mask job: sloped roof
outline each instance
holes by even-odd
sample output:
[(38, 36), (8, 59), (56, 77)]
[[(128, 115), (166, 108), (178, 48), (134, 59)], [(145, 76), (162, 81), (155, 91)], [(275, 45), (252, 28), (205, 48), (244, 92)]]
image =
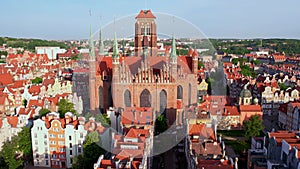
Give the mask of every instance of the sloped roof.
[(141, 18), (155, 18), (153, 19), (157, 18), (152, 14), (151, 10), (141, 10), (140, 12), (136, 17), (136, 19)]
[(261, 112), (262, 110), (261, 106), (259, 105), (240, 105), (240, 111), (243, 112)]
[(4, 74), (0, 73), (0, 84), (6, 85), (13, 84), (13, 76), (11, 74), (7, 73), (2, 73)]
[(213, 139), (214, 140), (216, 139), (215, 136), (214, 132), (212, 128), (207, 128), (205, 124), (190, 124), (189, 127), (189, 135), (200, 135), (200, 137), (205, 138)]

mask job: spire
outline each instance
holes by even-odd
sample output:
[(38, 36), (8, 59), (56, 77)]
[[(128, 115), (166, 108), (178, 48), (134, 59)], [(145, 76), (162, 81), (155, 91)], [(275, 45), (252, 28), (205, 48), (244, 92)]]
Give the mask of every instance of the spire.
[(170, 58), (174, 59), (177, 58), (176, 47), (176, 42), (174, 37), (174, 33), (172, 36), (172, 47), (171, 51)]
[(112, 57), (115, 58), (119, 58), (119, 52), (117, 38), (116, 32), (116, 28), (113, 29), (115, 29), (114, 32), (114, 40), (113, 49), (113, 53)]
[(100, 56), (104, 56), (105, 55), (104, 50), (104, 44), (102, 38), (102, 27), (100, 27), (99, 40), (99, 54)]
[(94, 44), (92, 36), (92, 25), (90, 25), (90, 37), (89, 52), (89, 60), (95, 60), (95, 55)]

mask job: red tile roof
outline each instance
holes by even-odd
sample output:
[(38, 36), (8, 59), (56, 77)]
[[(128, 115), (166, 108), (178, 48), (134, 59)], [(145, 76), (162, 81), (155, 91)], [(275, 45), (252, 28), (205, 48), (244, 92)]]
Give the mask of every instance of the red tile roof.
[(3, 84), (1, 85), (6, 85), (13, 84), (13, 76), (11, 74), (7, 73), (2, 73), (4, 74), (0, 73), (0, 85)]
[(28, 107), (36, 106), (39, 107), (43, 107), (44, 105), (44, 101), (42, 100), (29, 100)]
[(198, 160), (198, 168), (201, 169), (234, 169), (234, 166), (230, 164), (230, 161), (228, 160), (221, 161), (219, 160)]
[(284, 55), (273, 55), (275, 61), (284, 61), (286, 58)]
[(1, 95), (0, 98), (0, 105), (4, 105), (5, 103), (5, 99), (7, 99), (7, 96), (5, 95)]
[(202, 137), (211, 139), (215, 140), (216, 139), (215, 136), (214, 132), (212, 128), (207, 128), (205, 124), (190, 124), (189, 127), (189, 135), (200, 135)]
[(225, 106), (225, 113), (224, 111), (222, 115), (225, 116), (239, 116), (240, 114), (237, 107), (235, 106)]
[(100, 168), (105, 168), (105, 169), (109, 167), (115, 168), (116, 167), (114, 162), (112, 160), (108, 160), (102, 159), (101, 161)]
[(131, 108), (126, 108), (122, 115), (121, 119), (121, 123), (123, 124), (132, 125), (130, 124), (141, 125), (147, 125), (145, 124), (152, 125), (153, 123), (152, 108), (145, 108), (133, 107)]
[(141, 10), (140, 12), (136, 17), (136, 19), (141, 18), (155, 18), (153, 19), (157, 18), (152, 14), (151, 10)]
[(12, 127), (16, 128), (18, 123), (18, 117), (16, 116), (8, 116), (6, 117), (8, 122)]
[(243, 112), (261, 112), (262, 110), (261, 106), (259, 105), (240, 105), (240, 111)]
[(27, 115), (29, 113), (26, 112), (24, 107), (20, 108), (20, 109), (18, 114), (21, 115)]
[(149, 130), (139, 129), (130, 128), (130, 129), (126, 135), (125, 134), (125, 138), (134, 138), (145, 137), (149, 137)]
[(28, 90), (30, 94), (34, 95), (38, 95), (39, 94), (41, 90), (40, 91), (41, 86), (35, 85), (31, 85), (33, 86), (30, 86), (29, 90)]

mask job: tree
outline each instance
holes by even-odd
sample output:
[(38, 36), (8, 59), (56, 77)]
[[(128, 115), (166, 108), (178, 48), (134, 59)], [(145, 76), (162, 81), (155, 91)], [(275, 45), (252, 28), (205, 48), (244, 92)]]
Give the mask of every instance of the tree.
[(263, 131), (264, 127), (262, 123), (262, 121), (260, 117), (261, 116), (255, 115), (250, 118), (248, 119), (250, 120), (244, 121), (244, 124), (245, 136), (248, 140), (249, 139), (253, 136), (255, 137), (261, 135), (259, 134)]
[(161, 114), (157, 117), (155, 124), (155, 129), (156, 133), (161, 133), (167, 130), (168, 129), (167, 120), (165, 116)]
[(291, 86), (284, 84), (286, 83), (278, 83), (279, 86), (281, 90), (287, 91), (285, 90)]
[(43, 79), (39, 77), (36, 77), (36, 78), (32, 80), (32, 84), (39, 84), (43, 82)]
[(3, 157), (1, 155), (0, 158), (0, 169), (7, 169), (8, 167), (8, 166)]
[[(31, 134), (30, 136), (31, 131), (30, 127), (23, 127), (21, 131), (17, 134), (19, 135), (14, 137), (10, 140), (12, 141), (7, 141), (4, 143), (2, 151), (1, 150), (0, 155), (3, 159), (0, 158), (0, 162), (2, 163), (2, 159), (8, 167), (13, 169), (20, 168), (22, 165), (24, 161), (32, 161), (32, 149)], [(3, 168), (1, 163), (0, 168)]]
[(73, 160), (72, 169), (83, 169), (85, 165), (84, 164), (84, 158), (82, 154), (79, 155), (73, 158)]
[(25, 99), (22, 100), (22, 105), (26, 108), (28, 101)]
[(41, 109), (39, 113), (40, 117), (47, 116), (45, 115), (51, 112), (51, 111), (47, 109), (42, 109), (42, 111)]
[(255, 65), (260, 65), (261, 63), (261, 61), (257, 60), (252, 60), (251, 63), (253, 63)]
[(100, 113), (96, 114), (95, 119), (95, 121), (99, 122), (104, 126), (110, 126), (111, 122), (110, 123), (110, 119), (109, 119), (107, 114), (103, 114), (101, 113), (99, 114)]
[(99, 143), (100, 142), (99, 135), (97, 132), (98, 131), (92, 131), (94, 132), (90, 132), (87, 136), (83, 147), (85, 148), (86, 147), (94, 143)]
[(70, 102), (69, 102), (65, 99), (61, 99), (58, 103), (58, 111), (60, 115), (60, 116), (62, 119), (65, 115), (65, 113), (70, 112), (72, 112), (74, 115), (76, 112), (76, 110), (74, 108), (74, 104)]
[(5, 141), (2, 147), (2, 152), (1, 150), (0, 155), (4, 160), (4, 161), (8, 166), (9, 169), (16, 169), (21, 168), (23, 161), (19, 158), (17, 153), (16, 152), (18, 151), (16, 139), (18, 138), (14, 137), (10, 140), (12, 141), (7, 140), (6, 143)]
[(202, 61), (198, 61), (198, 69), (204, 68), (204, 63)]
[(96, 163), (100, 155), (104, 154), (105, 152), (105, 150), (100, 147), (101, 143), (101, 141), (97, 132), (95, 131), (90, 133), (87, 136), (83, 146), (83, 154), (79, 156), (76, 158), (75, 159), (72, 166), (73, 169), (78, 169), (87, 168), (85, 169), (93, 168), (93, 164)]
[(211, 96), (212, 92), (212, 86), (216, 85), (215, 84), (215, 80), (211, 78), (207, 78), (209, 79), (206, 79), (206, 81), (208, 84), (208, 94), (210, 94)]
[(16, 140), (18, 147), (18, 151), (23, 154), (23, 160), (28, 162), (32, 161), (32, 148), (31, 135), (31, 131), (30, 127), (23, 127), (21, 131), (18, 134), (18, 136)]
[(23, 127), (21, 131), (18, 134), (17, 140), (18, 150), (24, 154), (22, 155), (28, 156), (26, 155), (30, 155), (31, 157), (32, 151), (31, 135), (31, 131), (30, 127)]

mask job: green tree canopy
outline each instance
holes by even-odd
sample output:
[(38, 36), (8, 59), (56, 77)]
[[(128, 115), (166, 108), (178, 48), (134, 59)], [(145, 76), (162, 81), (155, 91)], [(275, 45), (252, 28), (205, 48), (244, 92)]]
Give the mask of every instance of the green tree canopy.
[(39, 113), (40, 117), (47, 116), (45, 115), (51, 112), (51, 111), (47, 109), (41, 109)]
[(110, 126), (111, 123), (109, 118), (107, 114), (98, 113), (97, 115), (96, 113), (95, 120), (95, 121), (99, 122), (104, 126)]
[(36, 77), (36, 78), (32, 80), (32, 84), (39, 84), (43, 82), (43, 79), (39, 77)]
[(67, 112), (73, 112), (71, 113), (76, 114), (76, 110), (74, 108), (74, 104), (70, 102), (69, 102), (65, 99), (61, 99), (58, 103), (58, 111), (60, 115), (61, 118), (63, 118)]
[(254, 116), (252, 116), (249, 120), (245, 121), (244, 122), (245, 137), (248, 139), (249, 139), (253, 136), (255, 137), (261, 135), (259, 134), (263, 131), (264, 127), (262, 123), (262, 121), (260, 117), (261, 116), (256, 115)]
[(244, 65), (240, 66), (241, 70), (241, 74), (244, 76), (254, 77), (258, 77), (257, 76), (256, 72), (247, 65)]
[(198, 61), (198, 69), (204, 68), (204, 63), (202, 61)]
[(105, 152), (105, 150), (100, 147), (101, 143), (101, 141), (97, 132), (95, 131), (88, 134), (84, 143), (83, 148), (84, 149), (83, 154), (75, 158), (72, 167), (73, 169), (92, 168), (93, 168), (93, 164), (96, 163), (100, 155), (104, 154)]
[(157, 134), (160, 133), (161, 133), (167, 130), (168, 128), (167, 120), (165, 116), (161, 114), (157, 117), (155, 124), (155, 130)]
[(19, 151), (23, 153), (23, 155), (27, 156), (27, 155), (31, 156), (32, 152), (31, 135), (31, 131), (30, 127), (23, 127), (21, 131), (18, 134), (17, 140), (16, 140), (17, 142)]
[(278, 85), (280, 88), (280, 89), (285, 91), (287, 88), (292, 87), (289, 85), (284, 84), (286, 83), (278, 83)]
[(21, 168), (23, 161), (20, 159), (19, 154), (15, 153), (18, 152), (17, 139), (16, 137), (13, 137), (10, 142), (8, 139), (6, 142), (5, 141), (2, 147), (2, 152), (1, 150), (0, 155), (4, 160), (4, 161), (8, 166), (9, 169), (16, 169)]
[(28, 101), (25, 99), (22, 100), (22, 104), (26, 109), (27, 103)]

